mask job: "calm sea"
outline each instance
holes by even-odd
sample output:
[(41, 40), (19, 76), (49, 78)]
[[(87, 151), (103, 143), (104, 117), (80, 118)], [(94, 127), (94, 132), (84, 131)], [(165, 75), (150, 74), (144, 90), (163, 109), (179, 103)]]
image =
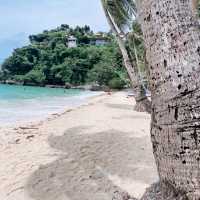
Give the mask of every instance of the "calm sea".
[(35, 121), (37, 121), (45, 118), (52, 114), (62, 112), (67, 108), (80, 105), (85, 102), (88, 97), (93, 96), (99, 94), (98, 92), (93, 92), (74, 89), (59, 89), (36, 87), (22, 86), (0, 85), (0, 127), (10, 125), (14, 125), (17, 123)]

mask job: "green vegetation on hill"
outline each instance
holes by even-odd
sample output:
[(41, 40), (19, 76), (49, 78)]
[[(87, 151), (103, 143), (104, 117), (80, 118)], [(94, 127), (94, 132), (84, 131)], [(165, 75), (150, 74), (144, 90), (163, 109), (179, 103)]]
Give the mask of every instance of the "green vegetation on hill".
[[(102, 46), (93, 45), (89, 42), (95, 39), (96, 35), (91, 31), (89, 26), (72, 28), (67, 25), (62, 25), (59, 27), (49, 31), (45, 31), (41, 34), (29, 36), (30, 41), (30, 45), (21, 48), (15, 49), (12, 55), (3, 62), (2, 67), (2, 71), (0, 75), (0, 81), (11, 80), (27, 85), (66, 85), (64, 84), (80, 85), (88, 83), (97, 83), (100, 85), (110, 86), (114, 88), (120, 88), (124, 86), (124, 83), (127, 77), (123, 67), (122, 57), (120, 51), (111, 34), (105, 32), (103, 37), (111, 41), (107, 44)], [(67, 42), (67, 37), (71, 35), (76, 36), (78, 45), (76, 48), (68, 48), (66, 44)]]

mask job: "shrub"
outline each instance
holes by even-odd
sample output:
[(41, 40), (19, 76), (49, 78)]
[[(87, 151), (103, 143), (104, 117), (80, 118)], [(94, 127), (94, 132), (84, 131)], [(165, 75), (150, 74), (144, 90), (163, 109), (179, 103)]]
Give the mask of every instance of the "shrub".
[(112, 89), (123, 89), (125, 85), (125, 83), (122, 79), (118, 78), (113, 78), (113, 79), (109, 81), (108, 86)]
[(113, 67), (112, 67), (108, 64), (103, 62), (99, 62), (101, 63), (96, 64), (93, 69), (89, 71), (88, 76), (88, 80), (91, 82), (95, 82), (102, 86), (103, 85), (108, 85), (109, 81), (115, 77), (117, 76), (117, 75)]
[(43, 72), (41, 71), (33, 70), (29, 72), (29, 73), (24, 76), (24, 83), (27, 84), (36, 84), (43, 85), (45, 81), (45, 76)]

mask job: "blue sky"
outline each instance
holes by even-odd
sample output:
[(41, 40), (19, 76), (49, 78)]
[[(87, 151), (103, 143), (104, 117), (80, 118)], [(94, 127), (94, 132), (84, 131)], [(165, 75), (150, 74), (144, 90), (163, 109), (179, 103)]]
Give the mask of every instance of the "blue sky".
[(6, 57), (10, 53), (13, 48), (19, 47), (27, 43), (27, 36), (31, 34), (42, 32), (43, 30), (48, 29), (54, 28), (62, 24), (68, 24), (72, 26), (89, 24), (94, 31), (108, 31), (108, 27), (101, 7), (100, 0), (0, 0), (0, 53), (0, 60)]

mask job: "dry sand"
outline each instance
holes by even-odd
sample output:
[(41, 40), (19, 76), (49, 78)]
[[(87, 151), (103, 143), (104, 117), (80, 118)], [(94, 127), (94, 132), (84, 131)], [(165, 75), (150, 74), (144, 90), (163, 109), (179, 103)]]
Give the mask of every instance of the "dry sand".
[(147, 187), (158, 180), (154, 162), (149, 134), (150, 115), (133, 111), (134, 98), (126, 98), (126, 92), (120, 92), (110, 95), (104, 95), (90, 99), (87, 105), (83, 105), (75, 109), (66, 111), (63, 115), (59, 115), (40, 123), (19, 128), (0, 128), (0, 200), (112, 200), (114, 194), (123, 191), (127, 192), (136, 198), (140, 198)]

